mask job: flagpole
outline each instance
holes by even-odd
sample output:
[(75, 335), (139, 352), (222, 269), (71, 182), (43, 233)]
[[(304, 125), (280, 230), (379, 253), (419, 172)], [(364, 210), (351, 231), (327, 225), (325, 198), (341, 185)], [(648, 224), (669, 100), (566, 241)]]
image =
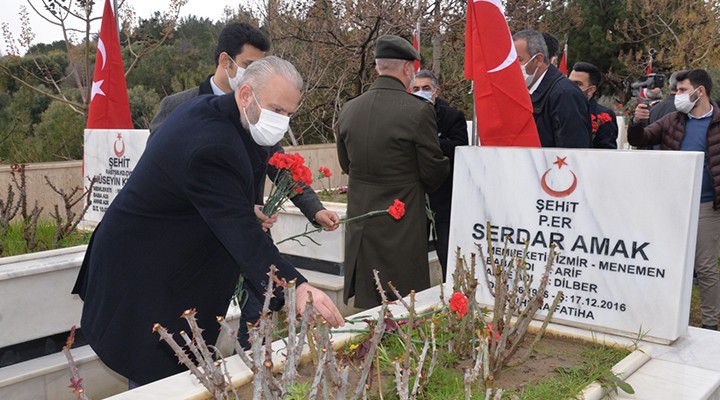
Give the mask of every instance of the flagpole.
[(472, 121), (471, 144), (473, 146), (480, 146), (479, 140), (479, 136), (478, 131), (476, 102), (474, 94), (474, 80), (471, 80), (471, 86), (470, 93), (473, 99), (472, 106)]
[(116, 26), (116, 30), (118, 33), (118, 38), (119, 36), (119, 17), (117, 12), (118, 8), (117, 0), (113, 0), (113, 6), (115, 18)]

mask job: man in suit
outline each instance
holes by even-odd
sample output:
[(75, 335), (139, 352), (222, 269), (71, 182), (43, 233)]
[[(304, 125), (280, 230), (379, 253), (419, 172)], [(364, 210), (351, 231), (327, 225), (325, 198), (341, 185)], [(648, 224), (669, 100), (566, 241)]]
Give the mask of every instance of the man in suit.
[(440, 91), (438, 80), (430, 70), (419, 70), (416, 74), (411, 86), (412, 93), (433, 103), (435, 111), (438, 131), (437, 136), (443, 153), (450, 161), (450, 172), (438, 189), (429, 195), (430, 207), (434, 214), (435, 232), (436, 232), (435, 247), (442, 269), (442, 278), (444, 283), (447, 273), (447, 265), (451, 207), (452, 198), (453, 164), (455, 147), (468, 145), (467, 123), (463, 112), (450, 106), (448, 102), (438, 96)]
[[(211, 94), (222, 95), (236, 90), (245, 70), (251, 63), (264, 57), (271, 45), (269, 40), (262, 32), (248, 24), (235, 22), (225, 26), (219, 35), (215, 53), (216, 71), (197, 87), (167, 97), (162, 100), (158, 111), (150, 125), (150, 142), (156, 131), (167, 117), (181, 104), (199, 95)], [(336, 229), (340, 218), (336, 212), (328, 210), (324, 207), (311, 187), (301, 184), (303, 191), (291, 199), (311, 223), (321, 225), (330, 231)], [(242, 290), (248, 294), (242, 305), (242, 313), (239, 334), (240, 342), (244, 347), (249, 348), (247, 325), (257, 321), (262, 305), (261, 299), (255, 297), (246, 287)], [(255, 211), (256, 215), (262, 222), (265, 230), (269, 230), (277, 220), (277, 215), (265, 216), (261, 210), (264, 199), (264, 189), (257, 192)], [(265, 147), (268, 156), (264, 162), (268, 177), (273, 181), (279, 172), (273, 167), (267, 165), (267, 158), (277, 152), (284, 153), (282, 146), (278, 143)]]
[(438, 130), (432, 104), (407, 92), (414, 75), (413, 61), (420, 58), (411, 44), (399, 36), (386, 35), (378, 38), (375, 47), (376, 69), (379, 76), (367, 92), (347, 102), (341, 111), (336, 128), (338, 155), (341, 167), (349, 176), (347, 216), (352, 217), (359, 216), (371, 211), (385, 209), (397, 198), (405, 203), (405, 216), (399, 220), (388, 217), (366, 219), (347, 225), (345, 252), (345, 303), (354, 295), (354, 307), (369, 308), (381, 304), (373, 278), (373, 269), (377, 269), (383, 283), (392, 282), (403, 296), (414, 290), (420, 291), (430, 286), (427, 250), (427, 235), (424, 193), (436, 190), (444, 180), (449, 170), (448, 158), (443, 156), (437, 137)]
[(533, 106), (533, 113), (542, 147), (592, 148), (592, 140), (589, 107), (587, 99), (579, 89), (571, 82), (554, 66), (549, 63), (550, 58), (544, 38), (540, 32), (533, 30), (523, 30), (513, 35), (514, 44), (521, 67), (531, 98)]
[(585, 62), (579, 62), (574, 65), (568, 79), (577, 85), (589, 100), (589, 105), (592, 122), (593, 148), (617, 149), (617, 140), (619, 128), (617, 124), (615, 113), (609, 108), (603, 106), (598, 103), (596, 97), (599, 91), (602, 75), (600, 71), (595, 65)]
[(226, 25), (220, 33), (214, 54), (216, 66), (215, 73), (207, 77), (199, 86), (165, 97), (161, 102), (159, 108), (150, 124), (149, 128), (152, 138), (156, 130), (175, 108), (198, 95), (209, 94), (221, 95), (236, 90), (246, 68), (253, 62), (264, 57), (271, 46), (270, 41), (264, 33), (248, 24), (234, 22)]
[[(129, 379), (132, 386), (164, 378), (183, 370), (169, 346), (152, 333), (153, 324), (160, 323), (174, 333), (187, 328), (179, 317), (185, 309), (196, 308), (206, 342), (214, 344), (218, 334), (215, 316), (226, 314), (239, 274), (243, 273), (250, 289), (259, 297), (267, 287), (269, 267), (275, 264), (280, 278), (298, 281), (298, 312), (303, 308), (310, 292), (318, 310), (331, 326), (342, 326), (342, 317), (337, 308), (323, 292), (309, 285), (304, 277), (281, 256), (255, 215), (253, 208), (256, 193), (264, 182), (264, 161), (267, 156), (258, 139), (279, 140), (287, 128), (287, 123), (299, 104), (303, 80), (291, 64), (276, 57), (268, 57), (249, 66), (236, 93), (219, 96), (198, 96), (180, 106), (157, 131), (127, 183), (108, 209), (92, 236), (74, 290), (84, 301), (81, 325), (87, 341), (107, 366)], [(286, 123), (267, 130), (266, 114)], [(275, 287), (277, 298), (272, 307), (278, 310), (282, 300), (282, 291)]]

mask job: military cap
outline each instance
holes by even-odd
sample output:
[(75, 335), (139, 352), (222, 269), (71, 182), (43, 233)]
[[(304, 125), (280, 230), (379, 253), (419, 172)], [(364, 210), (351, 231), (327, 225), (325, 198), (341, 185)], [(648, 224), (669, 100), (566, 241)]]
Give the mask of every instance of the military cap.
[(376, 40), (375, 49), (375, 59), (390, 59), (413, 60), (421, 60), (417, 52), (411, 44), (406, 40), (398, 36), (392, 35), (383, 35)]

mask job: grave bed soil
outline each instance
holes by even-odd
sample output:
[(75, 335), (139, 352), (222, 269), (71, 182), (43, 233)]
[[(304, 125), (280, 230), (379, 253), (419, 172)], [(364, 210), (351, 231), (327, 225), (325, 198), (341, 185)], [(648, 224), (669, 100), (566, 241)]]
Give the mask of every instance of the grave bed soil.
[[(557, 337), (546, 334), (536, 347), (526, 362), (517, 366), (506, 368), (495, 381), (494, 387), (502, 389), (523, 398), (522, 389), (528, 385), (562, 376), (558, 370), (582, 366), (584, 362), (583, 351), (594, 344), (571, 339)], [(378, 394), (377, 373), (373, 371), (372, 387), (368, 393), (368, 399), (381, 399), (388, 400), (398, 398), (394, 395), (388, 395), (394, 386), (394, 376), (389, 372), (382, 373), (380, 378), (384, 389), (383, 398)], [(298, 367), (299, 375), (297, 383), (311, 385), (315, 367), (311, 362)], [(439, 361), (436, 368), (447, 368), (452, 370), (450, 374), (457, 374), (461, 377), (465, 369), (471, 367), (472, 360), (462, 360), (450, 366), (442, 366)], [(252, 399), (253, 385), (250, 383), (238, 389), (239, 399)], [(527, 347), (535, 335), (529, 335), (513, 359), (518, 358), (525, 354)], [(473, 399), (483, 397), (474, 397), (484, 392), (484, 384), (480, 382), (475, 384), (472, 390)], [(359, 368), (351, 367), (350, 382), (356, 382), (359, 376)], [(418, 397), (422, 399), (441, 399), (430, 390)], [(572, 398), (579, 393), (568, 393), (566, 398)], [(557, 400), (557, 398), (549, 399), (546, 400)], [(351, 389), (356, 385), (351, 384)]]

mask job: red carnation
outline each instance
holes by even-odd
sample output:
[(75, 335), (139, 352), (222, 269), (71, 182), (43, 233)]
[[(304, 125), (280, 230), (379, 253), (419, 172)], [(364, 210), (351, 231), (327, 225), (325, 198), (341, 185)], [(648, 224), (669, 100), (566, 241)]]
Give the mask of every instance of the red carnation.
[(405, 211), (405, 204), (401, 201), (397, 199), (395, 199), (393, 204), (388, 208), (388, 211), (391, 216), (397, 220), (401, 219), (404, 215)]
[(602, 123), (606, 123), (611, 121), (612, 119), (612, 117), (607, 113), (602, 113), (597, 116), (598, 120)]
[(494, 334), (496, 341), (499, 341), (501, 336), (499, 332), (496, 332), (495, 333), (493, 324), (487, 324), (488, 334), (488, 339), (490, 339), (493, 335)]
[(457, 312), (458, 318), (462, 318), (463, 315), (467, 314), (467, 298), (462, 292), (456, 292), (452, 294), (450, 301), (450, 310)]
[(332, 176), (332, 174), (329, 168), (327, 167), (321, 167), (317, 170), (321, 174), (321, 178), (324, 177), (328, 178)]

